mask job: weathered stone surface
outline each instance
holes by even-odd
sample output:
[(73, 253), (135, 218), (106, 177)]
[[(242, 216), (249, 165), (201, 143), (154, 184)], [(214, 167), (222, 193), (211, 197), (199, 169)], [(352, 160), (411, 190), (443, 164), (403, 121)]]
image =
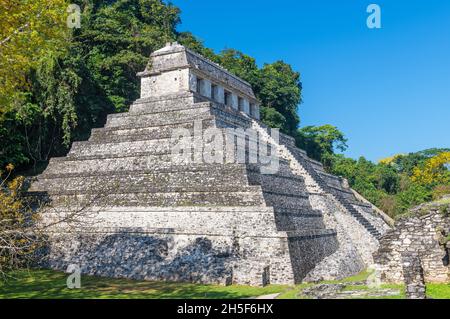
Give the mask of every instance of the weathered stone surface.
[(402, 254), (402, 265), (403, 273), (406, 289), (405, 288), (406, 297), (409, 299), (426, 299), (426, 289), (423, 270), (418, 252), (407, 252)]
[(412, 216), (404, 218), (396, 222), (395, 229), (388, 232), (380, 239), (380, 246), (378, 250), (374, 255), (374, 259), (382, 280), (388, 282), (400, 283), (406, 280), (404, 270), (403, 259), (414, 254), (420, 259), (420, 264), (423, 269), (423, 274), (425, 282), (448, 282), (450, 279), (450, 268), (448, 262), (448, 247), (442, 242), (450, 233), (450, 217), (446, 214), (447, 206), (443, 205), (425, 204), (412, 211)]
[[(378, 236), (389, 228), (369, 206), (358, 201), (339, 177), (325, 173), (321, 164), (307, 157), (305, 152), (296, 148), (292, 137), (281, 134), (278, 142), (267, 134), (268, 128), (259, 123), (259, 105), (249, 84), (181, 46), (174, 44), (152, 54), (152, 63), (142, 74), (142, 95), (126, 113), (109, 115), (104, 128), (94, 129), (89, 140), (74, 143), (66, 158), (53, 158), (44, 173), (35, 180), (29, 191), (49, 196), (55, 211), (45, 214), (42, 223), (48, 223), (69, 216), (74, 211), (81, 211), (77, 218), (51, 228), (48, 234), (51, 239), (46, 265), (61, 270), (73, 263), (81, 265), (83, 272), (94, 275), (157, 280), (170, 280), (211, 283), (264, 285), (269, 283), (291, 284), (309, 280), (342, 278), (359, 272), (372, 262), (371, 255), (378, 246)], [(224, 141), (232, 143), (232, 150), (238, 147), (236, 139), (246, 135), (242, 133), (229, 137), (227, 128), (252, 129), (256, 134), (247, 138), (243, 163), (235, 153), (223, 163), (192, 163), (186, 160), (178, 160), (171, 152), (177, 140), (173, 138), (174, 129), (182, 129), (189, 134), (198, 134), (198, 125), (201, 135), (213, 128)], [(277, 171), (264, 175), (265, 164), (248, 162), (252, 154), (261, 155), (257, 143), (267, 142), (268, 159), (277, 160)], [(211, 143), (197, 138), (190, 140), (193, 151), (190, 158), (202, 157)]]

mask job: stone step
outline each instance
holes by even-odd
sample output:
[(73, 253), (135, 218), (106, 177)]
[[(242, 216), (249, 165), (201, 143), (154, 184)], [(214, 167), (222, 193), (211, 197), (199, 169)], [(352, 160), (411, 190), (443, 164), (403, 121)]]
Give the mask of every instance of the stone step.
[(105, 128), (109, 129), (114, 128), (118, 129), (137, 128), (159, 126), (170, 124), (192, 122), (198, 120), (198, 121), (210, 119), (214, 119), (210, 107), (204, 107), (200, 108), (197, 108), (185, 110), (175, 111), (160, 113), (140, 115), (129, 115), (129, 113), (122, 113), (109, 115), (105, 124)]
[(244, 117), (241, 113), (231, 108), (227, 107), (226, 110), (220, 107), (213, 107), (212, 112), (216, 118), (216, 122), (219, 127), (227, 127), (240, 128), (247, 129), (251, 127), (251, 122), (248, 118)]
[[(100, 171), (105, 172), (120, 170), (147, 170), (151, 171), (170, 168), (176, 166), (181, 166), (189, 170), (196, 166), (209, 165), (221, 166), (225, 165), (247, 165), (255, 169), (259, 169), (260, 164), (253, 164), (241, 163), (235, 159), (228, 162), (226, 157), (223, 163), (214, 163), (210, 164), (201, 162), (196, 164), (192, 156), (191, 162), (179, 161), (169, 152), (153, 153), (143, 152), (128, 154), (113, 154), (86, 156), (77, 156), (57, 158), (52, 158), (44, 174), (57, 174), (61, 172), (68, 173), (79, 173)], [(202, 154), (193, 152), (193, 157), (197, 157), (196, 154)], [(274, 161), (279, 160), (274, 157)], [(280, 158), (279, 163), (283, 162)]]
[[(197, 136), (201, 138), (202, 136), (206, 139), (217, 138), (217, 135), (221, 135), (222, 143), (231, 143), (233, 136), (235, 144), (242, 143), (245, 139), (248, 146), (250, 142), (254, 146), (260, 145), (260, 140), (255, 132), (241, 130), (235, 131), (231, 131), (225, 128), (217, 128), (213, 121), (208, 120), (196, 125), (193, 122), (184, 124), (181, 131), (179, 126), (161, 126), (142, 129), (124, 130), (114, 130), (102, 129), (94, 131), (90, 139), (85, 143), (92, 144), (106, 144), (132, 142), (155, 140), (170, 140), (173, 138), (188, 137), (193, 138)], [(75, 142), (75, 146), (80, 143), (85, 144), (82, 142)], [(271, 149), (269, 144), (268, 149)]]
[[(290, 167), (289, 161), (286, 160), (278, 156), (278, 160), (279, 166), (277, 171), (274, 175), (281, 177), (285, 177), (286, 178), (295, 180), (300, 181), (304, 184), (304, 179), (300, 176), (293, 173), (291, 168)], [(259, 175), (260, 171), (260, 165), (249, 165), (248, 170), (249, 168), (249, 176), (253, 173), (257, 174), (255, 175), (251, 175), (256, 178), (255, 182), (260, 182), (260, 181), (256, 179)]]
[(167, 95), (161, 97), (145, 98), (136, 100), (130, 107), (129, 112), (131, 114), (142, 114), (147, 113), (177, 110), (187, 109), (192, 107), (192, 105), (199, 102), (195, 97), (193, 93), (188, 92), (186, 93)]
[(288, 209), (294, 209), (303, 210), (307, 211), (312, 209), (310, 205), (307, 193), (301, 193), (293, 195), (283, 191), (277, 192), (264, 192), (264, 197), (268, 206), (272, 206), (275, 209), (281, 208)]
[(324, 217), (322, 211), (309, 208), (301, 207), (303, 208), (286, 208), (278, 207), (274, 209), (274, 210), (276, 214), (289, 214), (297, 216), (300, 216), (307, 215), (311, 217), (316, 217), (320, 218)]
[[(51, 158), (49, 164), (44, 173), (46, 175), (56, 175), (61, 173), (68, 174), (81, 174), (85, 173), (89, 174), (93, 172), (110, 172), (126, 170), (130, 171), (134, 170), (138, 171), (143, 170), (168, 169), (176, 165), (172, 162), (172, 158), (171, 154), (151, 154), (147, 152), (143, 152), (138, 154), (130, 154), (126, 155), (116, 154), (112, 156), (84, 157), (69, 157)], [(187, 169), (191, 169), (188, 164), (182, 165)]]
[(249, 172), (248, 177), (250, 184), (255, 185), (260, 185), (264, 191), (271, 192), (279, 192), (281, 189), (285, 193), (293, 195), (304, 193), (306, 193), (306, 188), (304, 182), (302, 178), (286, 175), (280, 172), (276, 174), (265, 175), (251, 172)]
[[(174, 134), (175, 130), (182, 129), (186, 129), (193, 137), (194, 133), (194, 121), (190, 122), (164, 125), (139, 128), (132, 127), (123, 129), (119, 127), (111, 128), (101, 128), (93, 129), (89, 141), (92, 142), (99, 143), (129, 141), (137, 140), (154, 139), (169, 138)], [(215, 127), (215, 119), (209, 119), (200, 121), (203, 129), (211, 128)]]
[[(224, 158), (229, 154), (229, 145), (234, 145), (234, 149), (240, 151), (244, 148), (244, 153), (240, 153), (245, 155), (245, 151), (250, 151), (254, 154), (258, 155), (259, 151), (257, 144), (255, 143), (246, 144), (234, 143), (227, 137), (226, 132), (223, 132), (222, 139), (216, 143), (216, 137), (212, 141), (208, 140), (203, 141), (201, 137), (195, 139), (191, 138), (185, 142), (181, 139), (164, 138), (162, 139), (129, 141), (106, 143), (97, 143), (89, 141), (78, 142), (74, 142), (70, 151), (67, 156), (71, 158), (78, 157), (94, 158), (99, 157), (112, 157), (118, 153), (122, 156), (145, 153), (154, 154), (170, 154), (174, 151), (189, 150), (202, 152), (201, 147), (205, 147), (205, 154), (207, 154), (216, 148), (216, 144), (222, 147), (222, 151)], [(271, 148), (270, 144), (265, 151), (269, 152)], [(275, 154), (275, 150), (270, 152)]]
[(74, 205), (86, 209), (89, 207), (127, 207), (133, 206), (148, 207), (162, 207), (205, 206), (259, 206), (266, 207), (265, 202), (261, 195), (260, 190), (249, 188), (249, 191), (243, 192), (233, 192), (229, 191), (223, 192), (179, 192), (171, 193), (167, 192), (159, 193), (151, 193), (147, 192), (137, 193), (115, 193), (107, 192), (103, 193), (93, 192), (85, 192), (53, 191), (48, 193), (52, 200), (53, 207), (71, 207)]
[(238, 183), (226, 185), (219, 185), (212, 182), (204, 182), (203, 184), (191, 182), (187, 183), (177, 182), (179, 183), (169, 183), (158, 185), (147, 181), (143, 181), (138, 177), (135, 184), (131, 184), (124, 179), (113, 178), (107, 183), (102, 180), (90, 178), (90, 179), (73, 178), (65, 179), (65, 184), (63, 179), (39, 180), (31, 190), (48, 190), (52, 194), (60, 191), (51, 191), (55, 189), (63, 189), (68, 192), (84, 193), (101, 192), (111, 192), (127, 194), (128, 193), (183, 193), (190, 192), (194, 193), (215, 192), (247, 192), (249, 188), (245, 183)]
[(321, 216), (304, 214), (303, 215), (289, 214), (282, 214), (275, 212), (275, 221), (278, 231), (295, 231), (299, 229), (305, 230), (312, 229), (325, 229), (326, 227)]
[(172, 170), (148, 172), (138, 171), (106, 172), (85, 174), (73, 174), (41, 175), (33, 184), (30, 190), (41, 190), (64, 189), (72, 191), (79, 190), (99, 189), (107, 187), (117, 191), (142, 191), (155, 192), (203, 191), (208, 190), (215, 191), (219, 191), (248, 186), (248, 182), (245, 172), (245, 167), (232, 170), (222, 169), (200, 170), (190, 171)]
[(74, 142), (70, 151), (67, 156), (70, 157), (76, 157), (89, 156), (93, 157), (98, 156), (105, 156), (119, 154), (122, 156), (143, 153), (145, 152), (159, 154), (164, 153), (168, 154), (171, 153), (172, 147), (172, 141), (169, 139), (162, 139), (158, 140), (149, 140), (139, 141), (123, 142), (101, 143), (95, 143), (86, 141), (80, 142)]
[(120, 118), (129, 118), (147, 116), (155, 116), (155, 117), (168, 115), (170, 114), (175, 116), (185, 114), (190, 114), (198, 110), (205, 110), (210, 108), (213, 106), (211, 102), (203, 102), (187, 104), (182, 104), (182, 107), (176, 107), (179, 102), (171, 102), (172, 107), (165, 109), (156, 110), (155, 108), (150, 107), (142, 110), (138, 112), (137, 111), (129, 112), (131, 111), (126, 112), (109, 114), (107, 119), (112, 120)]
[(290, 232), (287, 232), (288, 237), (293, 239), (298, 238), (298, 239), (303, 238), (307, 238), (312, 239), (324, 236), (331, 236), (333, 237), (337, 235), (336, 230), (332, 229), (324, 229), (320, 228), (318, 229), (298, 230)]
[(323, 166), (319, 162), (305, 158), (303, 153), (297, 149), (292, 147), (289, 149), (294, 156), (297, 161), (305, 168), (308, 173), (317, 183), (323, 189), (332, 193), (335, 197), (360, 224), (365, 227), (365, 229), (375, 237), (378, 238), (380, 237), (380, 233), (376, 229), (367, 219), (354, 208), (352, 204), (356, 200), (352, 192), (341, 187), (337, 187), (331, 186), (324, 182), (324, 180), (319, 173), (323, 172)]
[[(204, 152), (193, 152), (188, 160), (179, 156), (175, 156), (170, 152), (139, 152), (130, 154), (114, 154), (92, 155), (78, 155), (70, 157), (60, 158), (54, 158), (52, 163), (59, 163), (48, 167), (49, 173), (55, 171), (56, 166), (65, 170), (67, 165), (71, 171), (77, 170), (79, 171), (88, 170), (92, 171), (97, 170), (104, 170), (111, 171), (117, 169), (139, 169), (153, 168), (158, 169), (173, 166), (184, 166), (210, 164), (211, 161), (201, 158)], [(253, 165), (270, 168), (270, 165), (257, 163), (253, 164), (248, 161), (248, 154), (246, 154), (247, 162), (240, 159), (229, 157), (224, 158), (223, 163), (213, 163), (219, 165), (237, 164), (238, 165)], [(281, 159), (273, 158), (274, 163), (278, 160), (281, 164)], [(196, 164), (197, 158), (201, 160)]]

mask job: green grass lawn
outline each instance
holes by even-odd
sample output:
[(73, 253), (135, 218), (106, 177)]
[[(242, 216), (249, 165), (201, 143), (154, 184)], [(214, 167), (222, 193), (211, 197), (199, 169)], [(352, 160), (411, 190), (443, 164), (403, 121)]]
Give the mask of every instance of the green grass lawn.
[(179, 298), (185, 299), (208, 298), (244, 298), (281, 292), (287, 289), (287, 286), (270, 285), (265, 287), (234, 286), (205, 285), (197, 284), (164, 282), (138, 281), (123, 279), (116, 279), (86, 276), (81, 276), (81, 289), (69, 289), (66, 285), (67, 274), (49, 270), (24, 270), (10, 274), (11, 278), (4, 283), (0, 283), (0, 298), (40, 298), (46, 299), (75, 298), (80, 299), (89, 298), (101, 299), (144, 298), (150, 299)]
[(450, 283), (446, 284), (427, 284), (427, 294), (430, 298), (437, 299), (450, 299)]
[[(293, 286), (271, 285), (264, 287), (205, 285), (199, 284), (143, 281), (138, 281), (123, 279), (116, 279), (87, 276), (82, 276), (80, 289), (68, 289), (66, 285), (67, 274), (50, 270), (23, 270), (8, 274), (11, 276), (6, 282), (0, 283), (0, 299), (9, 298), (30, 298), (53, 299), (69, 298), (84, 299), (116, 299), (129, 298), (164, 299), (171, 298), (188, 299), (207, 298), (211, 299), (220, 298), (246, 298), (270, 294), (279, 293), (279, 299), (303, 299), (302, 290), (316, 284), (308, 283)], [(427, 289), (428, 296), (435, 299), (450, 299), (450, 284), (428, 284)], [(355, 286), (354, 284), (365, 280), (368, 275), (365, 271), (361, 274), (338, 281), (328, 281), (320, 283), (344, 283), (348, 286), (343, 290), (370, 289), (365, 286)], [(380, 288), (391, 288), (400, 290), (400, 294), (389, 298), (399, 299), (404, 298), (404, 287), (400, 285), (384, 285)]]

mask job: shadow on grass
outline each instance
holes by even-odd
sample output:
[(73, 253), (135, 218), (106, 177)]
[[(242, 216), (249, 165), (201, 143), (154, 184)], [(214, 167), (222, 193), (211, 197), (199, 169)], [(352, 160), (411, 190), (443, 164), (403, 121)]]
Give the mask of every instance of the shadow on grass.
[(187, 283), (138, 281), (123, 279), (115, 279), (86, 276), (82, 276), (80, 289), (68, 289), (66, 285), (66, 274), (49, 270), (24, 270), (11, 274), (13, 278), (4, 283), (0, 284), (0, 298), (9, 298), (13, 299), (20, 298), (57, 299), (151, 299), (190, 299), (207, 298), (211, 299), (220, 298), (230, 299), (235, 298), (243, 298), (281, 292), (288, 288), (285, 286), (269, 286), (261, 288), (257, 287), (241, 286), (226, 286), (193, 284)]

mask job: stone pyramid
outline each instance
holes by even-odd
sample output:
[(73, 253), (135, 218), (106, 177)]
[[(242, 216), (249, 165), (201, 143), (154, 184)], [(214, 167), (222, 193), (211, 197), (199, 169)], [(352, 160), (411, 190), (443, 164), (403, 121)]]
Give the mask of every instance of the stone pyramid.
[[(148, 67), (141, 74), (141, 97), (131, 105), (129, 112), (109, 115), (105, 127), (93, 130), (88, 141), (74, 142), (68, 156), (61, 158), (52, 158), (47, 168), (31, 185), (30, 194), (49, 197), (51, 210), (45, 211), (42, 223), (50, 223), (63, 215), (64, 222), (49, 228), (48, 267), (65, 270), (71, 264), (79, 265), (84, 274), (141, 279), (229, 284), (293, 284), (307, 280), (332, 279), (355, 274), (372, 263), (372, 252), (377, 249), (379, 236), (389, 229), (386, 216), (348, 187), (342, 179), (326, 173), (320, 163), (309, 158), (306, 153), (296, 147), (292, 138), (264, 126), (259, 120), (259, 104), (250, 85), (212, 62), (176, 43), (172, 43), (152, 54)], [(206, 161), (206, 149), (219, 140), (223, 154), (216, 147)], [(244, 152), (238, 152), (239, 140), (245, 144)], [(174, 146), (185, 146), (181, 152), (175, 154)]]

